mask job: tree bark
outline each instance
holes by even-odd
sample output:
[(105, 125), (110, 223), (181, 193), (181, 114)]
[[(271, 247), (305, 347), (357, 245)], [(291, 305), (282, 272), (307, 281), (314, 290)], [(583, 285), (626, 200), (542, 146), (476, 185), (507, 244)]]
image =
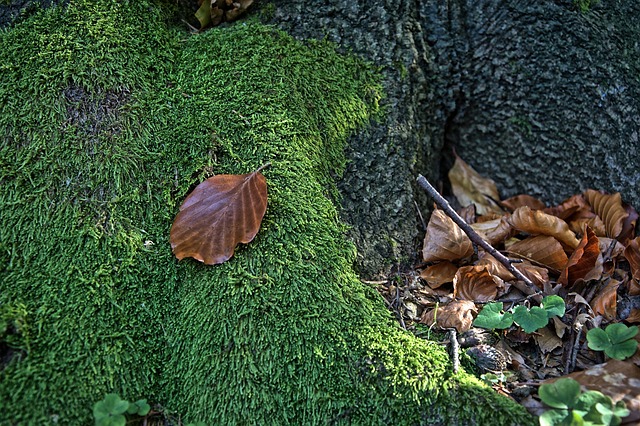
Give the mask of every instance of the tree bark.
[(300, 38), (325, 38), (381, 66), (387, 95), (385, 119), (351, 140), (348, 156), (351, 162), (341, 182), (344, 219), (353, 226), (351, 234), (359, 249), (358, 267), (364, 276), (373, 277), (412, 266), (417, 259), (423, 234), (413, 201), (426, 211), (430, 204), (413, 183), (420, 172), (432, 180), (442, 179), (451, 164), (452, 149), (481, 173), (495, 180), (504, 197), (526, 192), (553, 204), (588, 188), (621, 193), (623, 200), (640, 208), (640, 161), (637, 153), (640, 116), (640, 20), (640, 6), (635, 0), (603, 0), (586, 13), (578, 12), (571, 0), (534, 2), (520, 0), (380, 1), (354, 0), (317, 3), (292, 0), (276, 0), (272, 22)]

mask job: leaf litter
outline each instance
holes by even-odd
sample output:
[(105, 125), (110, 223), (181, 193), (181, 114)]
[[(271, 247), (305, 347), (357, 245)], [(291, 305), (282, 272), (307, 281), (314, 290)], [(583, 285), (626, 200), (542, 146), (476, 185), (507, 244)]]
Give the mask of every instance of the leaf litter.
[[(452, 345), (451, 335), (437, 332), (453, 329), (478, 373), (488, 373), (495, 379), (487, 380), (497, 391), (518, 401), (537, 416), (545, 409), (538, 396), (538, 386), (566, 376), (577, 380), (583, 388), (602, 392), (615, 402), (624, 401), (632, 414), (622, 419), (622, 424), (636, 424), (640, 419), (640, 355), (636, 349), (640, 340), (638, 334), (624, 340), (624, 350), (635, 355), (625, 360), (614, 359), (602, 350), (593, 350), (586, 338), (588, 329), (601, 329), (593, 337), (604, 350), (614, 351), (607, 343), (606, 327), (640, 324), (640, 236), (634, 235), (638, 214), (634, 208), (624, 203), (619, 193), (611, 194), (589, 189), (554, 206), (525, 193), (501, 201), (495, 182), (481, 175), (456, 155), (455, 163), (448, 174), (458, 214), (487, 242), (510, 260), (517, 271), (527, 278), (550, 305), (539, 307), (532, 294), (523, 294), (521, 284), (507, 268), (481, 248), (474, 245), (456, 223), (441, 209), (435, 209), (427, 225), (422, 252), (422, 262), (414, 272), (378, 285), (378, 289), (402, 326), (419, 336), (442, 337), (442, 344)], [(489, 330), (472, 326), (475, 318), (484, 321), (486, 315), (490, 324), (500, 324)], [(561, 310), (555, 305), (560, 297), (567, 309)], [(481, 312), (486, 304), (490, 309)]]

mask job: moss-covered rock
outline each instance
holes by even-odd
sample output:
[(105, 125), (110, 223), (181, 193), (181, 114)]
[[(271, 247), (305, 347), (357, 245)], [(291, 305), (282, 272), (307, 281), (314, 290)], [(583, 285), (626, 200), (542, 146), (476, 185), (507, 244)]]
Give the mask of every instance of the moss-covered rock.
[[(371, 67), (352, 57), (339, 56), (327, 43), (299, 43), (283, 33), (248, 21), (193, 36), (171, 25), (170, 2), (110, 1), (71, 1), (68, 7), (46, 10), (0, 34), (0, 317), (6, 325), (2, 335), (4, 355), (0, 373), (0, 424), (90, 424), (92, 405), (110, 391), (132, 400), (144, 397), (192, 421), (200, 420), (210, 424), (524, 424), (532, 420), (522, 409), (465, 374), (451, 375), (446, 352), (436, 345), (415, 338), (395, 326), (377, 293), (361, 283), (352, 269), (356, 249), (344, 236), (345, 226), (337, 219), (335, 177), (344, 168), (343, 145), (348, 136), (378, 112), (379, 84)], [(269, 207), (259, 235), (225, 264), (210, 268), (191, 260), (176, 262), (167, 241), (173, 216), (190, 188), (213, 173), (247, 173), (268, 161)]]

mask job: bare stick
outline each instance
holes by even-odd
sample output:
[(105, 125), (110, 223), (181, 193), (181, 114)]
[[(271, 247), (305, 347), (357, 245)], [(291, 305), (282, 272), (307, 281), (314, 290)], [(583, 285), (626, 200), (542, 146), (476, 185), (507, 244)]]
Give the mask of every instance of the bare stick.
[(536, 288), (532, 282), (518, 270), (513, 265), (511, 261), (487, 242), (476, 232), (465, 221), (450, 205), (446, 199), (440, 195), (437, 191), (427, 180), (424, 176), (419, 175), (417, 179), (418, 184), (431, 196), (439, 207), (462, 229), (472, 242), (481, 247), (492, 256), (501, 263), (519, 280), (527, 284), (523, 286), (518, 282), (512, 284), (517, 288), (524, 293), (528, 295), (534, 295), (539, 299), (540, 290)]

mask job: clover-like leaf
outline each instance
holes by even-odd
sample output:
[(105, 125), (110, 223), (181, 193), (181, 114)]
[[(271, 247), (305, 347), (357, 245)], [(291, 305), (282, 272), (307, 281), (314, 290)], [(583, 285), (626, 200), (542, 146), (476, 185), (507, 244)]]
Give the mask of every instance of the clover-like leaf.
[(513, 315), (508, 312), (502, 313), (503, 304), (499, 302), (493, 302), (485, 305), (472, 324), (475, 326), (488, 329), (505, 329), (510, 327), (513, 323)]
[(145, 416), (149, 413), (151, 408), (146, 399), (141, 399), (133, 403), (130, 403), (127, 412), (130, 414), (136, 414), (140, 416)]
[(549, 316), (548, 318), (547, 312), (542, 308), (535, 306), (529, 309), (523, 305), (519, 305), (514, 308), (513, 316), (514, 322), (520, 326), (526, 333), (531, 333), (547, 325)]
[(587, 334), (588, 347), (593, 350), (604, 351), (606, 355), (612, 358), (620, 360), (630, 357), (637, 351), (638, 342), (633, 338), (638, 332), (638, 326), (628, 327), (621, 323), (610, 324), (605, 330), (598, 328), (591, 329)]
[(174, 254), (179, 260), (189, 256), (209, 265), (222, 263), (232, 257), (237, 244), (250, 242), (256, 236), (267, 207), (267, 185), (265, 177), (258, 170), (252, 173), (241, 175), (216, 175), (199, 184), (184, 201), (175, 219), (170, 232), (170, 242)]
[(540, 426), (580, 426), (584, 424), (582, 418), (579, 414), (574, 411), (565, 410), (557, 409), (549, 410), (543, 413), (539, 418)]
[(580, 384), (575, 380), (568, 378), (561, 378), (552, 383), (544, 384), (540, 385), (538, 393), (542, 402), (553, 408), (564, 409), (572, 409), (578, 403), (578, 399), (580, 395)]
[(543, 298), (542, 303), (542, 308), (546, 311), (548, 318), (555, 316), (561, 317), (564, 316), (566, 307), (564, 300), (560, 297), (556, 295), (550, 295)]
[(112, 393), (106, 395), (104, 399), (94, 404), (93, 411), (94, 418), (96, 422), (96, 425), (103, 426), (124, 426), (126, 422), (124, 414), (129, 409), (129, 402), (122, 400), (118, 394)]

